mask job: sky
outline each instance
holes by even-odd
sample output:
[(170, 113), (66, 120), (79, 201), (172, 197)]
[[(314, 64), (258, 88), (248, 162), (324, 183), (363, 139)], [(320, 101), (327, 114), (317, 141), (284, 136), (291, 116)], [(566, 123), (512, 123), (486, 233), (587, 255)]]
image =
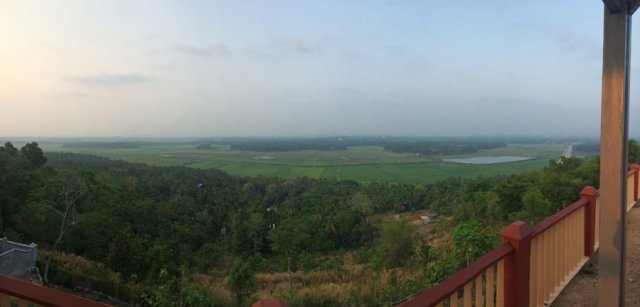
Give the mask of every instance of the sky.
[[(0, 0), (0, 136), (90, 137), (137, 136), (187, 137), (216, 136), (317, 136), (342, 135), (457, 136), (492, 135), (599, 136), (602, 64), (603, 3), (597, 0), (529, 1), (477, 0), (374, 1), (345, 0), (309, 1), (172, 1), (64, 0), (58, 1)], [(632, 58), (630, 135), (640, 135), (640, 123), (632, 113), (640, 107), (634, 89), (640, 89), (640, 59)], [(633, 48), (638, 45), (638, 22), (634, 23)]]

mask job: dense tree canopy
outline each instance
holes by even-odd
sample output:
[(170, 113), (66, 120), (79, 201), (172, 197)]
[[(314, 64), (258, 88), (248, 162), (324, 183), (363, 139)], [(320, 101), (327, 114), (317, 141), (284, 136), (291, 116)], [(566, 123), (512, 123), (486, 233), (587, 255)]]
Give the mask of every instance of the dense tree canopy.
[[(23, 156), (34, 165), (39, 167), (45, 164), (47, 160), (44, 156), (43, 152), (38, 146), (37, 142), (31, 142), (23, 146), (20, 151), (21, 155)], [(12, 149), (6, 149), (8, 153)]]

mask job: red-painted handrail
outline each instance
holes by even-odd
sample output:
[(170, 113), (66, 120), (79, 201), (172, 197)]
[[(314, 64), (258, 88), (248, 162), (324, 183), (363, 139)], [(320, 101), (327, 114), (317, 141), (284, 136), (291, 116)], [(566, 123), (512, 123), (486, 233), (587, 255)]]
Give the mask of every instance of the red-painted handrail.
[(549, 217), (537, 224), (533, 227), (534, 231), (533, 236), (534, 237), (540, 234), (560, 221), (575, 211), (587, 205), (589, 201), (584, 198), (582, 198), (568, 206)]
[(10, 277), (0, 275), (0, 293), (1, 293), (39, 305), (51, 307), (86, 307), (100, 307), (111, 306), (106, 304), (94, 301), (57, 290), (37, 285)]
[[(518, 255), (515, 246), (505, 242), (490, 252), (481, 257), (470, 266), (458, 272), (453, 276), (443, 282), (439, 285), (426, 291), (400, 306), (434, 306), (443, 301), (470, 282), (480, 274), (487, 268), (504, 258), (511, 261), (507, 256)], [(528, 242), (523, 244), (530, 244), (530, 239), (544, 232), (565, 218), (581, 208), (585, 206), (585, 219), (584, 223), (585, 231), (585, 256), (590, 257), (593, 252), (595, 231), (596, 201), (599, 195), (598, 191), (591, 187), (586, 187), (580, 192), (581, 198), (533, 227), (533, 233), (531, 233)], [(640, 166), (634, 163), (627, 175), (630, 179), (633, 175), (633, 186), (634, 190), (633, 201), (638, 201), (638, 189), (640, 173)], [(509, 273), (505, 266), (505, 275), (512, 274), (519, 275), (518, 270)], [(524, 252), (522, 259), (528, 262), (528, 252)], [(521, 287), (516, 287), (513, 289), (527, 289), (523, 291), (528, 291), (528, 284)], [(509, 277), (513, 278), (515, 276), (505, 276), (505, 282)], [(524, 242), (515, 242), (516, 246)], [(509, 225), (512, 226), (518, 222)]]
[(481, 257), (472, 264), (454, 275), (437, 286), (426, 291), (399, 306), (403, 307), (426, 306), (434, 306), (448, 297), (457, 291), (463, 286), (474, 279), (485, 270), (507, 256), (514, 252), (514, 247), (507, 243), (503, 243)]

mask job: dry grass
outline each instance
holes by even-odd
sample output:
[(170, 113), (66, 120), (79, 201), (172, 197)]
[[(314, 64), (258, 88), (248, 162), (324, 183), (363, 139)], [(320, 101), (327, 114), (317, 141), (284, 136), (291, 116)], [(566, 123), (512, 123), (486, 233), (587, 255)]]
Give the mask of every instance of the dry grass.
[[(327, 270), (307, 272), (300, 271), (292, 272), (291, 276), (292, 282), (290, 290), (288, 272), (264, 273), (259, 273), (255, 275), (258, 288), (252, 300), (268, 298), (277, 298), (309, 304), (328, 302), (343, 302), (354, 298), (361, 302), (373, 299), (377, 293), (393, 291), (392, 280), (411, 278), (420, 279), (422, 272), (404, 268), (376, 271), (371, 266), (357, 263), (355, 253), (346, 253), (340, 256), (343, 265), (341, 270)], [(106, 276), (115, 283), (122, 282), (119, 274), (109, 270), (104, 264), (92, 261), (76, 255), (59, 252), (54, 252), (52, 262), (66, 271), (79, 274), (91, 275), (98, 274)], [(191, 273), (184, 276), (182, 282), (186, 284), (200, 285), (209, 289), (214, 297), (224, 304), (230, 306), (234, 304), (234, 295), (227, 289), (225, 276), (220, 274), (198, 273)], [(50, 252), (45, 250), (39, 253), (40, 261), (45, 261)]]
[(85, 274), (90, 276), (97, 275), (105, 276), (110, 280), (115, 283), (121, 282), (120, 274), (105, 267), (103, 263), (90, 260), (83, 257), (58, 251), (54, 252), (42, 249), (38, 251), (38, 260), (43, 263), (45, 263), (50, 254), (52, 257), (51, 263), (70, 273), (79, 274)]
[(321, 302), (330, 299), (334, 301), (346, 301), (348, 297), (352, 291), (355, 287), (352, 283), (343, 283), (339, 284), (331, 283), (324, 283), (326, 284), (315, 285), (312, 287), (307, 287), (301, 288), (297, 293), (298, 298), (305, 298), (305, 301), (310, 301)]

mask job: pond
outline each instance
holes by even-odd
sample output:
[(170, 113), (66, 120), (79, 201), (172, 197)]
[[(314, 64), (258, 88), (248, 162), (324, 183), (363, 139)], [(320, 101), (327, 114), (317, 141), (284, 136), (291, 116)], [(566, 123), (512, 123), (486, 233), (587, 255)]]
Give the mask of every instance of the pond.
[(483, 157), (476, 157), (453, 159), (442, 159), (443, 161), (456, 163), (469, 164), (492, 164), (513, 162), (522, 161), (532, 159), (531, 157), (515, 156), (485, 156)]
[(268, 160), (275, 159), (274, 157), (270, 156), (256, 156), (258, 157), (254, 157), (253, 159), (260, 160)]

